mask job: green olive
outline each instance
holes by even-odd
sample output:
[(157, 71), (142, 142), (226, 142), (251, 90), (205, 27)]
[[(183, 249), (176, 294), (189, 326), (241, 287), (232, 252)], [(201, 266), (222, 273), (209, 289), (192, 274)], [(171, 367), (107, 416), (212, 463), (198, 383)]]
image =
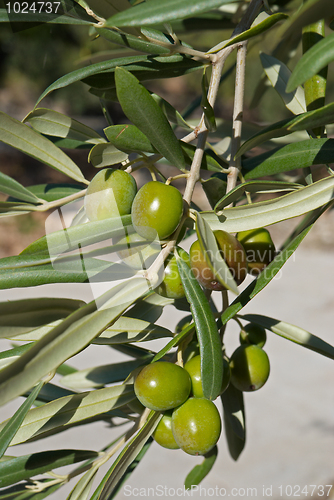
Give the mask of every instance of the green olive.
[(134, 388), (135, 393), (140, 402), (146, 407), (158, 411), (163, 411), (174, 408), (184, 402), (189, 396), (191, 388), (191, 381), (188, 372), (178, 365), (169, 362), (159, 361), (149, 364), (143, 368), (135, 379)]
[(240, 332), (239, 337), (241, 344), (252, 344), (256, 345), (261, 348), (265, 345), (267, 336), (264, 328), (259, 325), (253, 323), (249, 323), (243, 327)]
[(153, 434), (155, 441), (163, 447), (169, 449), (180, 449), (174, 438), (172, 431), (172, 426), (171, 422), (172, 418), (172, 411), (170, 410), (165, 413), (162, 418), (159, 422)]
[(204, 455), (214, 447), (218, 440), (221, 432), (221, 420), (220, 415), (214, 403), (208, 399), (200, 398), (189, 398), (184, 404), (174, 410), (172, 416), (172, 431), (176, 442), (182, 450), (191, 455)]
[(269, 376), (270, 370), (269, 358), (264, 350), (256, 345), (244, 345), (246, 344), (240, 346), (235, 350), (230, 359), (231, 379), (231, 383), (238, 389), (245, 392), (258, 390), (265, 384)]
[[(216, 238), (219, 250), (221, 255), (224, 259), (237, 285), (241, 284), (246, 277), (248, 268), (247, 265), (246, 254), (243, 247), (237, 239), (233, 235), (221, 230), (215, 230), (214, 234)], [(220, 291), (226, 289), (216, 278), (206, 261), (198, 240), (196, 240), (192, 245), (190, 249), (190, 254), (191, 268), (195, 276), (203, 287), (212, 290)]]
[[(172, 253), (165, 261), (164, 276), (163, 280), (160, 284), (155, 290), (158, 294), (168, 298), (175, 299), (183, 298), (185, 294), (181, 279), (178, 268), (176, 258)], [(190, 261), (188, 253), (183, 249), (178, 247), (179, 254), (184, 261), (190, 266)]]
[(84, 201), (85, 211), (87, 216), (90, 221), (95, 221), (130, 214), (133, 201), (137, 191), (137, 187), (135, 179), (125, 171), (111, 168), (107, 168), (100, 171), (93, 177), (87, 189)]
[(237, 234), (237, 238), (241, 243), (246, 251), (249, 273), (257, 276), (275, 257), (275, 247), (270, 234), (265, 228), (259, 228), (257, 229), (249, 230), (240, 232)]
[[(192, 393), (194, 397), (199, 398), (204, 398), (202, 383), (201, 368), (201, 361), (200, 354), (191, 358), (184, 366), (185, 370), (187, 370), (190, 376), (192, 384)], [(221, 390), (220, 395), (224, 392), (228, 386), (230, 381), (230, 370), (229, 365), (226, 359), (224, 357), (223, 362), (223, 377)]]
[(132, 219), (132, 223), (137, 233), (146, 239), (153, 240), (157, 238), (162, 241), (173, 233), (179, 225), (183, 211), (183, 201), (181, 193), (174, 187), (160, 182), (152, 181), (144, 185), (138, 192), (133, 202), (131, 211)]

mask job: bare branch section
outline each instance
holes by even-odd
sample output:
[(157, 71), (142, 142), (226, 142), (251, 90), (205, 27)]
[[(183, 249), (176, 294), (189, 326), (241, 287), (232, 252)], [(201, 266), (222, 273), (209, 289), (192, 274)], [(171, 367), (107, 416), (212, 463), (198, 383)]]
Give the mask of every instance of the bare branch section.
[[(198, 138), (198, 141), (184, 195), (185, 202), (189, 205), (191, 200), (195, 185), (200, 178), (200, 170), (206, 141), (208, 134), (208, 130), (205, 124), (204, 113), (196, 130), (187, 136), (187, 142), (191, 142), (191, 138)], [(228, 57), (240, 44), (235, 44), (222, 50), (213, 56), (212, 71), (207, 95), (208, 101), (212, 107), (214, 107), (219, 87), (221, 77), (225, 62)], [(260, 9), (264, 0), (252, 0), (246, 12), (232, 34), (233, 37), (250, 28)], [(246, 52), (240, 52), (240, 57), (243, 57), (243, 71), (244, 71)], [(246, 45), (244, 43), (240, 45), (245, 49)], [(238, 103), (240, 106), (240, 98), (238, 98)], [(243, 78), (239, 75), (239, 80)], [(232, 181), (229, 185), (232, 186)]]
[(237, 180), (241, 165), (241, 158), (239, 157), (235, 160), (235, 156), (240, 146), (241, 138), (243, 115), (244, 103), (245, 73), (247, 49), (247, 42), (243, 42), (238, 46), (237, 53), (236, 73), (235, 84), (235, 94), (233, 114), (233, 126), (231, 148), (230, 171), (227, 177), (227, 192), (231, 191), (236, 185)]

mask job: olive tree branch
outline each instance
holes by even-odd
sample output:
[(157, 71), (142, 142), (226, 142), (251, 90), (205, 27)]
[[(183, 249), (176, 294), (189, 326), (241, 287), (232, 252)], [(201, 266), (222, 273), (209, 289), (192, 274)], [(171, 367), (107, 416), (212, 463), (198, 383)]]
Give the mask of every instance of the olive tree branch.
[[(186, 185), (185, 191), (183, 197), (185, 204), (188, 208), (184, 213), (180, 223), (172, 238), (162, 250), (156, 259), (144, 275), (149, 282), (153, 282), (157, 280), (157, 274), (164, 261), (176, 245), (178, 235), (181, 230), (183, 222), (189, 215), (189, 208), (190, 204), (196, 184), (200, 179), (200, 172), (205, 146), (209, 132), (205, 123), (204, 112), (201, 118), (199, 124), (193, 132), (187, 136), (188, 142), (193, 133), (198, 140)], [(212, 70), (207, 95), (208, 102), (213, 108), (217, 97), (221, 77), (225, 62), (228, 57), (240, 44), (234, 44), (212, 55)], [(264, 0), (252, 0), (246, 12), (232, 34), (233, 37), (249, 28), (255, 19), (260, 8)]]
[[(240, 146), (241, 138), (243, 115), (244, 101), (245, 77), (245, 72), (247, 48), (247, 41), (239, 44), (237, 51), (236, 73), (235, 82), (235, 97), (234, 101), (232, 135), (231, 148), (230, 171), (227, 176), (227, 187), (226, 191), (227, 193), (235, 187), (241, 166), (241, 158), (239, 157), (235, 160), (235, 156)], [(228, 205), (232, 207), (232, 204)]]
[[(200, 177), (199, 173), (204, 152), (204, 149), (208, 134), (208, 130), (206, 126), (203, 113), (198, 127), (186, 137), (188, 142), (192, 139), (194, 135), (198, 137), (198, 141), (184, 195), (184, 200), (189, 206), (195, 186)], [(221, 76), (225, 62), (228, 57), (240, 44), (234, 44), (225, 48), (212, 56), (212, 71), (207, 96), (208, 102), (213, 108), (217, 97)], [(252, 0), (244, 15), (232, 34), (231, 38), (241, 33), (249, 28), (255, 19), (264, 0)], [(237, 102), (241, 101), (238, 97)], [(244, 53), (244, 59), (247, 53)]]

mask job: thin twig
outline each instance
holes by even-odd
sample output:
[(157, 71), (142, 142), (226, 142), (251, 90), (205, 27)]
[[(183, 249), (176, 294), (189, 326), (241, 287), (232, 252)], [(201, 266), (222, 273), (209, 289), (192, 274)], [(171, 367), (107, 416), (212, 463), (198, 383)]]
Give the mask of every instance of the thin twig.
[[(235, 159), (235, 156), (239, 148), (241, 141), (242, 124), (243, 118), (244, 100), (245, 78), (245, 72), (247, 48), (247, 42), (243, 42), (238, 46), (237, 53), (236, 73), (235, 82), (235, 94), (233, 114), (233, 129), (231, 145), (230, 171), (227, 177), (227, 187), (226, 191), (227, 193), (233, 189), (236, 185), (241, 164), (241, 158), (239, 157)], [(233, 207), (233, 204), (228, 205)]]

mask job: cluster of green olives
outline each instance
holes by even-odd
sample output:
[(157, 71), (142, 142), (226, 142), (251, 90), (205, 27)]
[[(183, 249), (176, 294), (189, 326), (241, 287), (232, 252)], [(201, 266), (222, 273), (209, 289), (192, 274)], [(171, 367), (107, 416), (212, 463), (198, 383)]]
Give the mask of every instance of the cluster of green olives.
[(270, 365), (267, 353), (262, 349), (266, 341), (266, 334), (265, 329), (258, 325), (250, 323), (241, 329), (239, 337), (240, 345), (233, 353), (230, 360), (231, 383), (239, 390), (245, 392), (254, 391), (260, 389), (266, 382), (269, 376), (270, 370)]
[[(160, 250), (159, 242), (171, 236), (179, 225), (183, 214), (183, 201), (181, 193), (175, 187), (155, 181), (148, 182), (138, 190), (134, 178), (128, 173), (120, 169), (106, 168), (97, 173), (88, 187), (85, 199), (85, 212), (90, 221), (95, 221), (130, 214), (134, 231), (114, 242), (124, 246), (118, 253), (121, 260), (134, 269), (146, 269), (153, 262)], [(239, 232), (236, 237), (222, 230), (214, 231), (219, 251), (226, 263), (237, 285), (243, 282), (248, 272), (255, 275), (260, 273), (275, 257), (275, 246), (268, 231), (264, 228), (258, 229)], [(191, 246), (189, 254), (181, 248), (177, 248), (181, 257), (189, 266), (200, 284), (206, 289), (220, 291), (226, 288), (219, 282), (208, 264), (197, 240)], [(182, 299), (185, 295), (175, 256), (171, 255), (166, 259), (163, 279), (155, 290), (160, 295), (173, 299)]]
[[(240, 285), (246, 277), (247, 273), (255, 275), (259, 274), (275, 257), (275, 247), (269, 232), (264, 228), (239, 232), (236, 237), (222, 230), (216, 230), (214, 233), (219, 251), (226, 263), (237, 285)], [(197, 239), (192, 245), (190, 249), (190, 260), (193, 273), (203, 287), (210, 290), (221, 291), (225, 289), (224, 285), (217, 280), (213, 272), (209, 266), (201, 249), (199, 241)]]
[(204, 397), (200, 376), (200, 357), (196, 356), (183, 367), (169, 362), (159, 361), (146, 366), (141, 370), (135, 380), (134, 387), (135, 393), (139, 401), (146, 407), (153, 410), (164, 412), (163, 416), (153, 434), (155, 441), (162, 446), (169, 449), (181, 449), (191, 455), (204, 455), (214, 447), (220, 437), (221, 429), (221, 420), (220, 415), (214, 403)]
[[(124, 263), (135, 269), (147, 269), (154, 260), (161, 249), (159, 241), (168, 238), (176, 229), (180, 223), (183, 212), (183, 199), (181, 193), (173, 186), (154, 181), (149, 182), (137, 191), (137, 186), (134, 178), (128, 173), (122, 170), (110, 168), (106, 168), (98, 172), (88, 186), (84, 202), (86, 214), (90, 221), (94, 221), (131, 214), (133, 230), (128, 232), (125, 236), (114, 240), (114, 244), (122, 245), (123, 249), (118, 250), (118, 255)], [(170, 255), (165, 264), (164, 279), (157, 289), (157, 293), (170, 298), (178, 298), (185, 297), (175, 257)], [(179, 249), (184, 260), (189, 261), (189, 256), (183, 249)]]
[(85, 210), (89, 221), (95, 221), (124, 215), (131, 214), (133, 227), (138, 235), (147, 240), (152, 241), (156, 239), (163, 240), (172, 234), (180, 223), (183, 211), (183, 201), (181, 193), (173, 186), (153, 181), (146, 183), (138, 192), (136, 182), (132, 175), (120, 169), (107, 168), (98, 172), (91, 181), (87, 189), (85, 200)]

